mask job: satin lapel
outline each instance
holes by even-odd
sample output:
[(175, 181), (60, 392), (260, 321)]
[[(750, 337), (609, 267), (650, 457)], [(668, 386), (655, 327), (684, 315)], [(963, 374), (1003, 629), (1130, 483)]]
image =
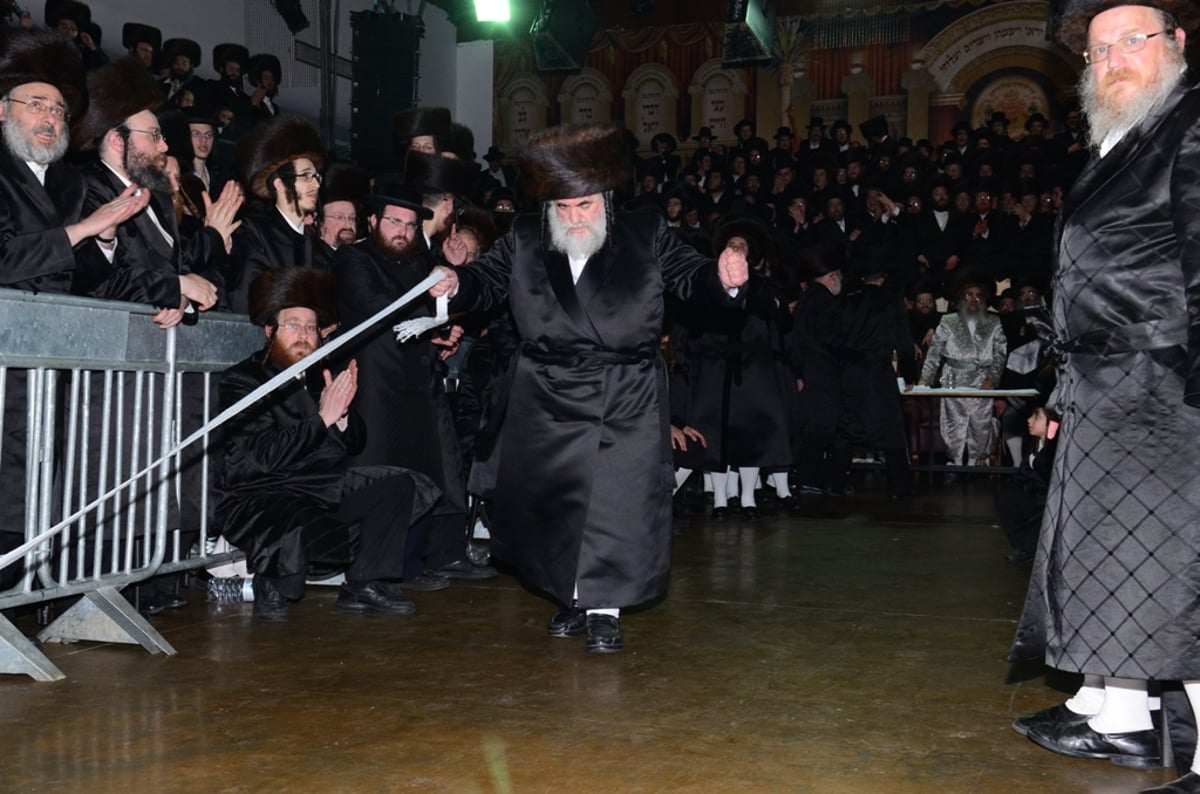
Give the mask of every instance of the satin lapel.
[[(30, 204), (34, 206), (42, 217), (51, 221), (59, 220), (60, 216), (49, 195), (49, 189), (52, 185), (43, 188), (29, 167), (9, 155), (4, 157), (4, 168), (28, 198)], [(48, 170), (47, 177), (47, 182), (52, 181)]]
[(152, 202), (159, 219), (165, 229), (176, 243), (168, 249), (165, 240), (158, 233), (159, 250), (166, 251), (165, 255), (172, 264), (176, 272), (181, 272), (180, 251), (180, 234), (174, 211), (174, 207), (169, 198), (162, 194), (155, 192), (152, 196)]
[(580, 302), (585, 309), (601, 289), (609, 277), (615, 264), (615, 258), (614, 247), (610, 241), (605, 244), (598, 253), (589, 259), (576, 286), (576, 291)]
[(1064, 200), (1063, 216), (1064, 224), (1066, 219), (1100, 191), (1106, 183), (1136, 159), (1143, 149), (1155, 143), (1161, 125), (1168, 120), (1187, 90), (1185, 86), (1181, 87), (1174, 92), (1172, 97), (1157, 114), (1152, 123), (1132, 131), (1128, 134), (1102, 158), (1094, 153)]
[(587, 327), (588, 321), (576, 294), (576, 287), (572, 280), (568, 258), (563, 253), (552, 250), (546, 250), (543, 257), (543, 261), (552, 287), (561, 305), (568, 315), (574, 322), (582, 327)]

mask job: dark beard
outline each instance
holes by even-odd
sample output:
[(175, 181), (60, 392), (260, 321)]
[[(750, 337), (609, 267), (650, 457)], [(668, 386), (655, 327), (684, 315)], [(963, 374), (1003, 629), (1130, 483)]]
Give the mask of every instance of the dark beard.
[(154, 191), (168, 194), (172, 192), (170, 180), (165, 171), (144, 159), (139, 155), (134, 155), (126, 165), (127, 176), (131, 182)]
[(378, 227), (372, 236), (375, 245), (385, 254), (389, 257), (397, 260), (406, 258), (418, 252), (417, 241), (415, 234), (413, 238), (402, 244), (398, 243), (393, 243), (383, 236)]

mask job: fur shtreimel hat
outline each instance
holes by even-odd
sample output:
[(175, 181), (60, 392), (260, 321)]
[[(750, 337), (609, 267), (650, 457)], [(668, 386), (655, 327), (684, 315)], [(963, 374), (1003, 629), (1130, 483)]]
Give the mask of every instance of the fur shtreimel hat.
[(130, 22), (123, 25), (122, 32), (122, 45), (127, 49), (135, 48), (138, 43), (146, 43), (151, 44), (156, 54), (162, 51), (162, 34), (159, 28), (141, 23)]
[(451, 153), (463, 161), (475, 163), (477, 156), (474, 147), (474, 133), (465, 125), (457, 123), (451, 123), (451, 134), (444, 151)]
[(553, 127), (533, 134), (520, 147), (518, 158), (522, 172), (522, 183), (532, 199), (539, 201), (578, 198), (614, 189), (626, 183), (630, 177), (631, 164), (624, 145), (624, 129), (613, 125), (577, 125)]
[(405, 186), (422, 194), (449, 193), (461, 196), (472, 192), (480, 168), (473, 162), (410, 150), (405, 157), (404, 180)]
[(396, 113), (393, 120), (395, 141), (398, 148), (405, 148), (414, 137), (427, 135), (435, 137), (438, 141), (439, 149), (443, 149), (448, 145), (452, 130), (452, 120), (450, 111), (443, 107), (417, 107)]
[(300, 267), (285, 267), (264, 271), (250, 284), (248, 300), (249, 317), (254, 324), (264, 326), (275, 324), (279, 312), (288, 308), (303, 307), (316, 312), (318, 325), (324, 329), (337, 321), (336, 282), (332, 276), (312, 268)]
[(121, 125), (131, 116), (145, 110), (155, 111), (165, 100), (164, 88), (138, 60), (131, 58), (126, 58), (114, 64), (97, 69), (89, 74), (87, 82), (89, 105), (87, 112), (76, 124), (73, 131), (73, 145), (78, 151), (92, 148), (109, 131)]
[(74, 22), (78, 30), (82, 30), (91, 23), (91, 14), (90, 7), (83, 3), (75, 0), (51, 0), (46, 4), (45, 13), (46, 27), (55, 28), (61, 19), (69, 19)]
[(172, 38), (163, 43), (163, 54), (165, 63), (168, 67), (177, 55), (183, 55), (188, 58), (193, 69), (198, 68), (201, 64), (202, 55), (200, 46), (196, 41), (185, 38)]
[(255, 128), (239, 141), (236, 160), (238, 176), (244, 187), (260, 199), (268, 199), (270, 195), (268, 185), (276, 170), (295, 159), (303, 157), (310, 159), (318, 172), (323, 171), (325, 163), (324, 147), (316, 130), (303, 118), (279, 116)]
[(213, 66), (216, 72), (221, 73), (225, 64), (230, 61), (235, 61), (240, 65), (242, 76), (246, 74), (250, 57), (248, 49), (243, 45), (236, 43), (223, 43), (215, 46), (212, 53)]
[(320, 201), (322, 205), (338, 201), (348, 201), (357, 205), (362, 203), (363, 199), (370, 191), (370, 177), (366, 171), (353, 164), (339, 163), (331, 166), (325, 175), (320, 194)]
[(261, 53), (253, 56), (250, 60), (247, 70), (251, 85), (257, 85), (263, 71), (267, 71), (273, 74), (277, 85), (281, 82), (282, 73), (280, 60), (275, 55), (268, 53)]
[[(1050, 21), (1057, 41), (1074, 53), (1081, 54), (1087, 45), (1087, 33), (1091, 20), (1100, 13), (1121, 6), (1144, 6), (1161, 10), (1171, 14), (1188, 35), (1200, 30), (1200, 8), (1194, 0), (1066, 0), (1058, 17)], [(1150, 34), (1155, 31), (1143, 31)]]
[(20, 28), (15, 26), (0, 30), (0, 96), (14, 88), (27, 83), (40, 82), (52, 85), (60, 91), (71, 115), (77, 119), (87, 107), (87, 80), (78, 47), (54, 30)]

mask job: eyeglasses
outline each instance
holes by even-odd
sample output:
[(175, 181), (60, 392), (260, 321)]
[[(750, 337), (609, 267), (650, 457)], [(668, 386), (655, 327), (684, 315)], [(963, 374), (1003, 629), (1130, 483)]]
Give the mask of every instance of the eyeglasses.
[(294, 322), (289, 322), (281, 325), (280, 327), (292, 334), (298, 334), (303, 333), (307, 335), (314, 336), (318, 334), (320, 329), (316, 324), (302, 324)]
[(1106, 63), (1109, 59), (1114, 49), (1123, 54), (1132, 54), (1144, 49), (1148, 40), (1155, 37), (1173, 32), (1172, 30), (1163, 30), (1158, 32), (1149, 34), (1141, 33), (1136, 33), (1126, 36), (1114, 43), (1095, 45), (1084, 50), (1082, 54), (1085, 63), (1091, 65)]
[(385, 221), (395, 226), (402, 227), (414, 232), (421, 228), (421, 224), (417, 222), (406, 221), (402, 219), (385, 216), (381, 216), (381, 221)]
[(23, 100), (10, 97), (8, 101), (26, 105), (34, 114), (49, 114), (53, 119), (69, 122), (71, 116), (67, 111), (65, 106), (57, 103), (53, 103), (42, 97), (33, 97), (27, 100)]
[(164, 135), (160, 129), (145, 130), (141, 129), (125, 128), (130, 132), (145, 134), (156, 144), (164, 140)]
[(315, 182), (319, 185), (322, 181), (322, 175), (314, 171), (305, 171), (307, 172), (297, 173), (295, 178), (297, 182), (308, 183)]
[(356, 223), (358, 218), (354, 215), (342, 214), (327, 214), (323, 217), (329, 221), (348, 223)]

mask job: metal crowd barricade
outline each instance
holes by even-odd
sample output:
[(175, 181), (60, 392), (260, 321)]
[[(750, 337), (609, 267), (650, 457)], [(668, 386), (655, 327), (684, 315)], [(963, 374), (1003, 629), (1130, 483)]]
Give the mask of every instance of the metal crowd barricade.
[[(445, 276), (436, 270), (375, 314), (279, 373), (234, 404), (213, 416), (213, 376), (263, 346), (262, 331), (238, 315), (206, 314), (197, 326), (160, 330), (152, 323), (153, 310), (134, 304), (0, 290), (0, 465), (10, 457), (14, 422), (21, 426), (24, 464), (17, 472), (0, 469), (0, 499), (13, 496), (12, 478), (23, 478), (24, 542), (0, 546), (0, 576), (17, 580), (0, 594), (0, 610), (76, 596), (80, 599), (37, 636), (42, 642), (84, 640), (140, 644), (152, 653), (174, 654), (174, 650), (119, 591), (156, 574), (212, 566), (241, 557), (239, 552), (213, 553), (210, 541), (210, 437), (223, 423), (422, 296)], [(65, 677), (6, 617), (0, 616), (0, 673), (21, 673), (47, 682)], [(444, 317), (405, 322), (393, 330), (410, 334), (442, 324)]]
[[(919, 399), (934, 400), (961, 398), (1032, 398), (1038, 395), (1037, 389), (992, 389), (915, 387), (900, 393), (903, 399)], [(928, 461), (912, 464), (913, 471), (927, 473), (1011, 474), (1019, 467), (981, 465), (968, 467), (946, 463), (938, 464), (933, 461), (934, 435), (940, 433), (936, 414), (931, 411), (928, 424), (917, 427), (918, 433), (923, 427), (926, 431), (925, 448), (928, 452)]]
[[(0, 594), (0, 610), (79, 596), (77, 601), (37, 635), (42, 642), (98, 641), (139, 644), (152, 653), (175, 653), (169, 644), (119, 591), (158, 573), (208, 567), (234, 558), (238, 553), (212, 554), (209, 522), (211, 482), (207, 439), (178, 451), (181, 436), (204, 425), (215, 408), (215, 375), (262, 345), (262, 331), (237, 315), (206, 314), (197, 325), (161, 330), (152, 322), (153, 310), (138, 304), (0, 290), (0, 403), (0, 482), (4, 498), (24, 497), (24, 527), (0, 527), (10, 541), (0, 548), (0, 557), (34, 541), (38, 542), (0, 568), (0, 579), (14, 583)], [(0, 617), (0, 673), (24, 673), (40, 681), (65, 677), (6, 617)], [(13, 459), (18, 459), (23, 435), (24, 470), (14, 470)]]

